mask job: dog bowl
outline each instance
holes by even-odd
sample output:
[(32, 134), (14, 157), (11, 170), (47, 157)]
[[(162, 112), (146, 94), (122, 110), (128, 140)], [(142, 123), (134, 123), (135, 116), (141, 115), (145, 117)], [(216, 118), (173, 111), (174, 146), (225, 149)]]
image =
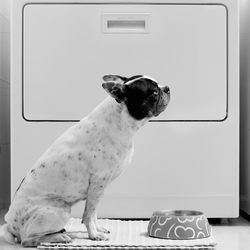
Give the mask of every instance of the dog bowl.
[(211, 228), (206, 217), (203, 213), (198, 211), (184, 210), (164, 210), (162, 211), (158, 211), (153, 213), (149, 222), (148, 227), (148, 235), (152, 237), (180, 240), (195, 239), (199, 239), (209, 237), (211, 234)]

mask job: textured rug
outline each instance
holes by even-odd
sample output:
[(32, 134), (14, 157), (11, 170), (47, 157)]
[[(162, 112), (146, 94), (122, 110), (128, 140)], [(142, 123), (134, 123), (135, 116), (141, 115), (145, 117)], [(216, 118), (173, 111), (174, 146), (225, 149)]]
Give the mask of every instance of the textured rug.
[(72, 242), (67, 244), (63, 243), (43, 243), (37, 248), (47, 250), (69, 250), (67, 249), (76, 250), (101, 250), (108, 249), (106, 250), (117, 249), (151, 249), (149, 250), (158, 249), (168, 249), (199, 250), (206, 250), (215, 249), (216, 243), (213, 236), (206, 238), (202, 239), (190, 240), (173, 240), (153, 238), (147, 235), (147, 231), (148, 221), (139, 221), (135, 220), (128, 221), (124, 220), (114, 220), (102, 219), (98, 220), (99, 224), (107, 229), (111, 232), (109, 236), (111, 238), (107, 241), (95, 241), (89, 240), (87, 232), (86, 227), (82, 224), (80, 219), (72, 218), (69, 222), (65, 228), (67, 233), (73, 238)]

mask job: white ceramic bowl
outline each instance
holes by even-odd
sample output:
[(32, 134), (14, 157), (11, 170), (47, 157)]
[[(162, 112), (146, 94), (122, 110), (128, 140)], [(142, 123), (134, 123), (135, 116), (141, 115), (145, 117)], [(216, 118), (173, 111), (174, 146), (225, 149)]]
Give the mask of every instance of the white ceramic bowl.
[(152, 216), (148, 225), (148, 232), (149, 236), (154, 237), (170, 239), (184, 240), (191, 239), (197, 239), (209, 237), (211, 234), (211, 228), (206, 217), (203, 213), (198, 211), (184, 210), (165, 210), (161, 211), (154, 212)]

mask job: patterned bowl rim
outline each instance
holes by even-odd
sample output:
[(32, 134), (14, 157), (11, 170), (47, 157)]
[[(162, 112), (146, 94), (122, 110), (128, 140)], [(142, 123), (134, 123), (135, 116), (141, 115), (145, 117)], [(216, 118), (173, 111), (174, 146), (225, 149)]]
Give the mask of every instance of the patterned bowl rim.
[(161, 216), (177, 218), (181, 218), (186, 217), (184, 218), (197, 217), (204, 216), (204, 213), (200, 211), (192, 210), (161, 210), (153, 213), (152, 217), (155, 216)]

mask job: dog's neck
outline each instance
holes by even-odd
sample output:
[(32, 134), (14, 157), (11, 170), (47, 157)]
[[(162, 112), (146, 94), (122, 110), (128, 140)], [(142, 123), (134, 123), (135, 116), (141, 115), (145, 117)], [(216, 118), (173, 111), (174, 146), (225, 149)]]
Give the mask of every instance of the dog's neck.
[(130, 115), (125, 104), (123, 103), (118, 103), (115, 99), (111, 97), (108, 97), (89, 114), (89, 118), (92, 119), (92, 118), (97, 121), (100, 121), (100, 124), (104, 123), (108, 125), (110, 129), (117, 133), (119, 133), (119, 132), (128, 136), (133, 136), (139, 128), (143, 126), (149, 119), (147, 118), (141, 120), (137, 120)]

